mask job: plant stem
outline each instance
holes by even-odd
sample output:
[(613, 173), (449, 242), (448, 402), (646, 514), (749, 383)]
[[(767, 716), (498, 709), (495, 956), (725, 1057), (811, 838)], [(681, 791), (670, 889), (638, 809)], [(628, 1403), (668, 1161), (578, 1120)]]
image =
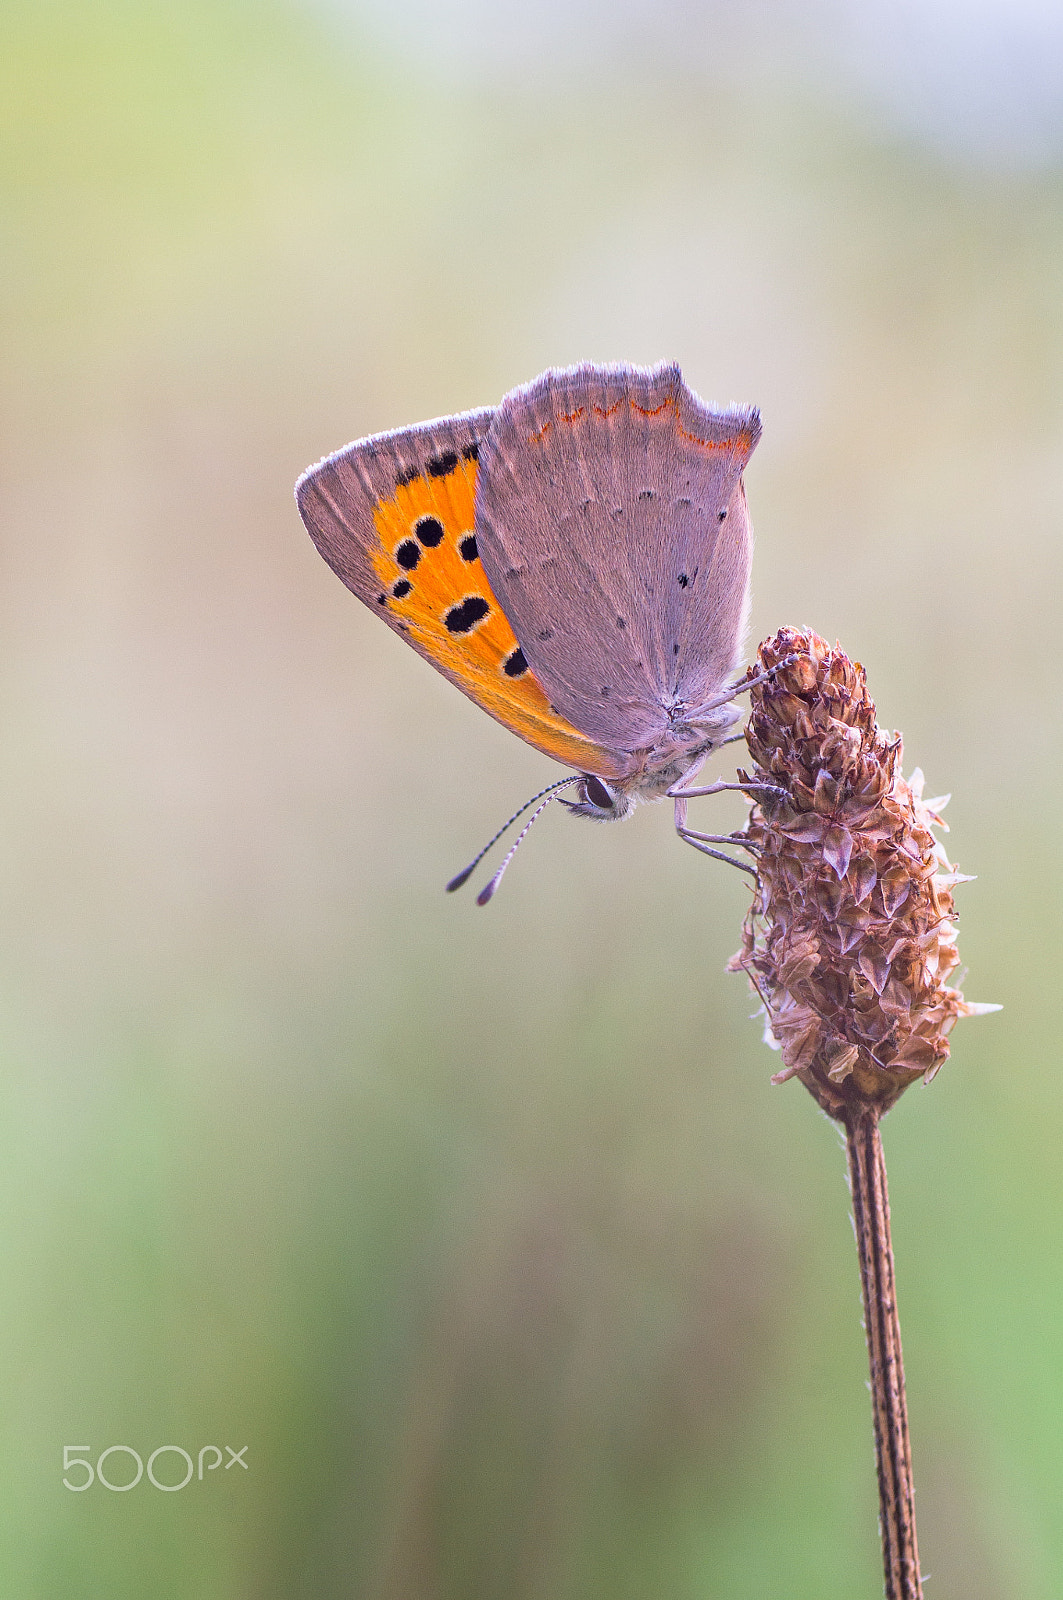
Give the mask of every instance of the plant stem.
[(900, 1326), (897, 1309), (886, 1169), (879, 1131), (879, 1112), (872, 1107), (852, 1107), (844, 1119), (855, 1231), (860, 1263), (865, 1326), (869, 1356), (886, 1600), (922, 1600)]

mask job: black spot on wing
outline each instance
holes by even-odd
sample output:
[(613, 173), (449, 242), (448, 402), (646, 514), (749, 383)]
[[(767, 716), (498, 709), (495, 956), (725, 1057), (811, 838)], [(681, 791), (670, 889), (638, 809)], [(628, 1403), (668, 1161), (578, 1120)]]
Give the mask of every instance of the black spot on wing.
[(478, 557), (478, 552), (475, 534), (466, 534), (459, 542), (458, 549), (463, 559), (467, 562), (475, 561)]
[(467, 633), (488, 615), (490, 608), (488, 602), (481, 596), (468, 596), (459, 604), (450, 608), (445, 615), (444, 622), (449, 631), (456, 634)]
[(444, 535), (444, 529), (439, 520), (433, 516), (422, 516), (415, 524), (414, 531), (420, 544), (427, 548), (435, 548), (442, 542)]
[(421, 551), (416, 541), (412, 539), (405, 539), (399, 545), (395, 553), (395, 558), (400, 567), (407, 571), (411, 571), (416, 568), (421, 557)]
[(391, 593), (394, 598), (399, 599), (405, 598), (412, 590), (412, 584), (406, 579), (400, 579), (393, 585)]
[(506, 675), (514, 678), (519, 677), (526, 673), (528, 669), (528, 665), (521, 648), (518, 646), (506, 659), (503, 665), (503, 669)]
[(718, 511), (718, 521), (721, 522), (726, 518), (727, 512), (726, 508)]
[(395, 480), (397, 486), (406, 486), (422, 476), (441, 477), (449, 475), (457, 466), (460, 459), (476, 461), (478, 457), (478, 444), (474, 442), (462, 449), (461, 459), (456, 451), (446, 451), (428, 459), (423, 465), (414, 465), (397, 473)]
[(689, 585), (690, 579), (686, 573), (680, 573), (678, 576), (678, 583), (680, 587), (684, 589)]

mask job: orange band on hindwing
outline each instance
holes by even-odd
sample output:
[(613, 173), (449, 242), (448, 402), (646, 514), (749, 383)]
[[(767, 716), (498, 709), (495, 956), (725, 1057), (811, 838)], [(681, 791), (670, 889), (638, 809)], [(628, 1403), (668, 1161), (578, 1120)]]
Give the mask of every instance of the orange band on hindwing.
[[(670, 398), (653, 407), (645, 407), (633, 396), (627, 396), (627, 403), (635, 413), (649, 418), (670, 411), (675, 414), (676, 432), (687, 442), (710, 452), (750, 454), (755, 441), (748, 429), (722, 440), (711, 439), (692, 433), (682, 425), (677, 400)], [(584, 416), (585, 407), (580, 407), (571, 412), (558, 414), (555, 418), (547, 420), (537, 432), (527, 439), (528, 444), (542, 443), (555, 423), (574, 424)], [(607, 408), (595, 404), (592, 409), (595, 415), (603, 420), (614, 414), (624, 401), (619, 400)]]

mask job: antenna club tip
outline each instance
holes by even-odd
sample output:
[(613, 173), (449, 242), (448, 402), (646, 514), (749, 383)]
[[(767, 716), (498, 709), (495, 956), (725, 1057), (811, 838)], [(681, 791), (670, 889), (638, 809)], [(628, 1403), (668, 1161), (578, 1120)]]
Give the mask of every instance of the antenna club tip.
[(474, 867), (470, 866), (451, 879), (445, 886), (445, 892), (451, 893), (462, 887), (468, 880), (472, 873)]
[(480, 892), (475, 899), (478, 906), (486, 906), (493, 896), (498, 885), (498, 874), (488, 882), (488, 883)]

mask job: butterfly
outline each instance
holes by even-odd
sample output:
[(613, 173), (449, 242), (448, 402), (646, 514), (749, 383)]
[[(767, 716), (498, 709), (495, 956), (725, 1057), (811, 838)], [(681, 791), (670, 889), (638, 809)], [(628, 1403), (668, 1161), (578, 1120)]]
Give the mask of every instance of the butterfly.
[(507, 394), (498, 405), (360, 439), (308, 469), (295, 488), (300, 514), (318, 550), (348, 588), (465, 694), (527, 743), (576, 771), (541, 795), (575, 785), (573, 813), (601, 821), (621, 819), (640, 801), (674, 795), (679, 832), (693, 844), (718, 838), (686, 829), (686, 798), (717, 790), (680, 789), (741, 717), (733, 698), (748, 604), (752, 532), (741, 475), (760, 435), (756, 408), (711, 409), (685, 384), (678, 366), (583, 365), (550, 371)]

